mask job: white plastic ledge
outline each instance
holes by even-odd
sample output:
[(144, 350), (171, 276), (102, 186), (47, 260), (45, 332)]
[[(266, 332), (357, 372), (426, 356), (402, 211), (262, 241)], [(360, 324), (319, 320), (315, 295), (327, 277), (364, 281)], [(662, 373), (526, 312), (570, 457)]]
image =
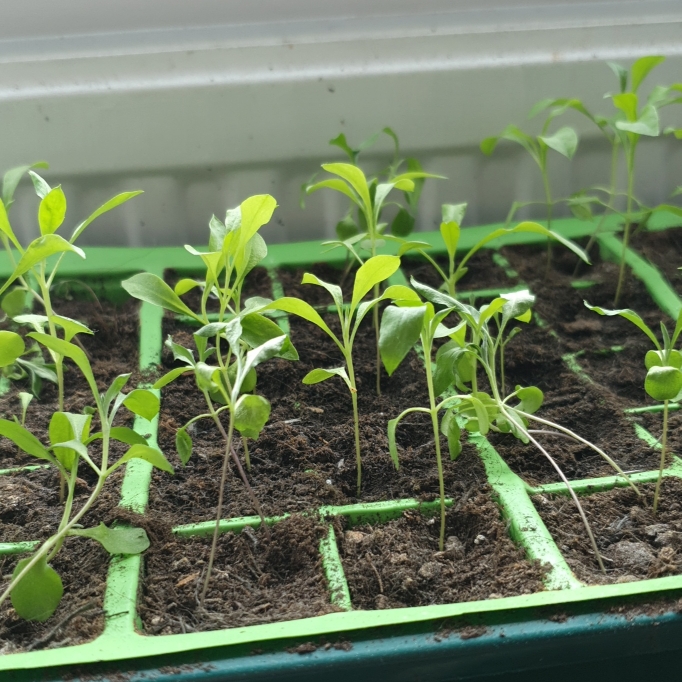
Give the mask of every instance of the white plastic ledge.
[[(23, 0), (4, 7), (0, 35), (0, 146), (4, 168), (44, 158), (52, 163), (49, 177), (63, 184), (69, 200), (69, 217), (74, 223), (110, 195), (124, 189), (144, 189), (146, 193), (92, 226), (85, 242), (118, 245), (172, 244), (203, 241), (207, 219), (253, 193), (270, 192), (278, 199), (277, 219), (264, 234), (271, 242), (329, 236), (345, 205), (335, 195), (322, 193), (308, 199), (305, 212), (299, 207), (299, 190), (325, 159), (340, 158), (326, 142), (343, 130), (353, 143), (389, 124), (399, 133), (405, 153), (417, 156), (427, 168), (450, 179), (427, 183), (420, 210), (420, 228), (431, 230), (438, 221), (441, 202), (469, 200), (468, 224), (502, 220), (513, 199), (540, 198), (541, 186), (536, 168), (516, 148), (501, 149), (490, 160), (478, 151), (478, 142), (513, 121), (524, 126), (528, 107), (545, 96), (579, 96), (598, 111), (609, 111), (601, 96), (616, 83), (604, 60), (627, 62), (646, 54), (666, 54), (669, 60), (655, 71), (651, 81), (682, 82), (682, 0), (555, 2), (536, 0), (427, 0), (418, 4), (404, 0), (384, 0), (317, 3), (301, 0), (170, 0), (142, 3), (137, 0)], [(555, 193), (561, 195), (607, 178), (608, 152), (597, 134), (579, 116), (565, 118), (585, 135), (572, 164), (556, 156), (552, 170)], [(663, 138), (641, 146), (637, 193), (648, 202), (663, 201), (682, 180), (682, 145)], [(26, 239), (34, 235), (36, 204), (25, 187), (13, 209), (12, 221)], [(671, 122), (682, 126), (682, 110), (666, 112)], [(388, 139), (377, 146), (377, 154), (391, 151)]]

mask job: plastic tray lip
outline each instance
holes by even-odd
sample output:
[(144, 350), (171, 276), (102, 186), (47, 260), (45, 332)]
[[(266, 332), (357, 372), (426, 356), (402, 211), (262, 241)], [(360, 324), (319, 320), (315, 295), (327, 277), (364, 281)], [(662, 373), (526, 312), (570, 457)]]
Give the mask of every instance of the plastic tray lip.
[[(682, 575), (609, 585), (576, 586), (569, 589), (539, 591), (533, 594), (452, 604), (371, 611), (350, 611), (291, 621), (196, 633), (147, 636), (134, 631), (135, 615), (134, 603), (140, 572), (140, 557), (116, 557), (112, 560), (107, 580), (107, 598), (111, 598), (109, 586), (114, 575), (128, 582), (116, 598), (130, 601), (127, 610), (108, 615), (104, 632), (97, 639), (84, 644), (41, 651), (16, 653), (0, 657), (0, 670), (28, 670), (46, 667), (162, 657), (184, 652), (228, 649), (237, 645), (348, 633), (357, 633), (382, 627), (432, 623), (469, 616), (482, 616), (503, 613), (523, 621), (537, 608), (583, 604), (594, 605), (594, 625), (600, 627), (604, 619), (599, 606), (621, 598), (682, 592)], [(142, 270), (161, 275), (166, 268), (197, 269), (191, 257), (182, 247), (156, 247), (152, 248), (86, 248), (88, 259), (84, 262), (74, 258), (65, 261), (62, 273), (66, 276), (107, 273), (102, 278), (113, 279)], [(342, 260), (319, 252), (320, 243), (316, 241), (271, 246), (265, 267), (295, 267), (313, 262)], [(628, 263), (647, 284), (657, 288), (664, 284), (662, 300), (654, 299), (665, 312), (682, 308), (682, 303), (655, 269), (633, 252), (627, 252)], [(571, 219), (554, 221), (554, 227), (567, 237), (576, 238), (591, 234), (594, 224)], [(160, 328), (148, 338), (146, 349), (141, 337), (141, 365), (146, 367), (159, 361)], [(140, 313), (141, 326), (151, 332), (158, 324), (163, 313), (144, 303)], [(501, 225), (463, 229), (460, 250), (468, 249), (482, 234)], [(599, 242), (604, 250), (613, 253), (622, 245), (610, 231), (599, 236)], [(544, 236), (515, 234), (504, 243), (542, 243)], [(130, 499), (121, 503), (133, 509), (143, 510), (147, 500), (134, 496)], [(418, 237), (436, 245), (440, 238), (437, 232), (417, 233)], [(0, 254), (0, 277), (10, 274), (5, 254)], [(147, 476), (143, 462), (135, 462), (140, 465), (138, 475)], [(138, 426), (148, 432), (153, 425), (146, 422)], [(544, 491), (528, 489), (528, 495)], [(488, 248), (498, 248), (500, 244), (493, 242)], [(681, 475), (676, 470), (669, 475)]]

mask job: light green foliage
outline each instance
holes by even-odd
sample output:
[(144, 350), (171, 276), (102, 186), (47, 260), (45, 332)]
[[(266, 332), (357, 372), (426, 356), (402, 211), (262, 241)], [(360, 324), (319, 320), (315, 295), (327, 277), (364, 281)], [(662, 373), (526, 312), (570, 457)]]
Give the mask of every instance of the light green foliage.
[[(200, 261), (204, 273), (203, 280), (181, 279), (172, 290), (159, 276), (146, 273), (137, 274), (122, 283), (123, 288), (132, 296), (175, 313), (191, 316), (202, 325), (193, 336), (195, 349), (185, 348), (169, 337), (166, 342), (179, 366), (168, 372), (153, 385), (156, 390), (163, 388), (183, 375), (193, 375), (198, 391), (203, 395), (208, 411), (189, 420), (176, 434), (176, 449), (183, 466), (191, 458), (193, 446), (191, 433), (194, 421), (211, 418), (226, 443), (213, 541), (201, 597), (203, 603), (211, 575), (216, 549), (228, 463), (230, 459), (234, 462), (264, 526), (265, 521), (259, 502), (252, 491), (233, 445), (234, 430), (242, 435), (246, 468), (250, 471), (247, 438), (257, 439), (270, 416), (270, 404), (265, 397), (252, 394), (257, 382), (256, 367), (274, 357), (297, 361), (298, 355), (290, 340), (275, 323), (263, 314), (272, 307), (270, 300), (257, 297), (249, 299), (242, 305), (241, 294), (246, 276), (267, 254), (267, 246), (258, 231), (269, 222), (276, 207), (276, 200), (271, 195), (257, 195), (246, 199), (238, 208), (227, 210), (224, 222), (213, 216), (209, 222), (208, 251), (199, 251), (188, 245), (185, 249)], [(199, 310), (192, 310), (180, 298), (197, 287), (203, 290)], [(206, 302), (212, 293), (219, 301), (218, 321), (209, 321)], [(141, 409), (150, 409), (152, 405), (142, 405), (135, 395), (127, 400)], [(226, 430), (219, 418), (222, 412), (228, 412), (229, 424)]]
[(630, 309), (611, 310), (588, 304), (586, 300), (584, 303), (587, 308), (601, 315), (622, 317), (632, 323), (648, 337), (655, 349), (647, 352), (644, 359), (644, 364), (647, 371), (643, 388), (649, 397), (664, 404), (659, 473), (655, 491), (653, 506), (655, 512), (657, 511), (660, 493), (660, 488), (667, 454), (668, 414), (668, 405), (670, 400), (679, 401), (682, 397), (682, 354), (675, 347), (682, 332), (682, 311), (679, 313), (672, 336), (661, 321), (661, 344), (652, 330), (636, 312)]
[[(117, 195), (96, 210), (84, 221), (77, 225), (69, 238), (56, 233), (66, 221), (67, 201), (61, 186), (52, 188), (33, 168), (48, 168), (44, 161), (32, 165), (17, 167), (6, 172), (3, 179), (2, 196), (0, 203), (0, 238), (14, 268), (12, 273), (0, 289), (0, 296), (13, 284), (18, 283), (17, 287), (5, 294), (0, 305), (7, 315), (19, 324), (27, 294), (44, 308), (47, 328), (38, 330), (57, 338), (57, 323), (51, 300), (51, 289), (64, 256), (70, 252), (84, 259), (86, 255), (75, 243), (86, 227), (97, 217), (137, 195), (142, 192), (128, 192)], [(37, 212), (37, 221), (41, 236), (23, 247), (14, 233), (7, 213), (14, 200), (14, 193), (25, 172), (29, 175), (40, 200)], [(53, 366), (46, 364), (39, 350), (35, 346), (29, 351), (33, 357), (17, 359), (17, 366), (6, 375), (15, 380), (30, 374), (31, 389), (34, 394), (39, 395), (43, 379), (57, 382), (59, 390), (59, 409), (63, 410), (64, 402), (63, 357), (53, 349), (49, 349)], [(19, 256), (18, 263), (15, 257), (15, 251)], [(65, 339), (72, 340), (73, 333)]]
[[(0, 597), (0, 604), (9, 596), (16, 611), (23, 619), (43, 621), (50, 617), (60, 602), (63, 590), (60, 577), (49, 564), (60, 549), (66, 536), (77, 535), (97, 540), (110, 553), (136, 554), (145, 550), (150, 545), (143, 529), (108, 528), (102, 524), (94, 528), (80, 528), (79, 522), (97, 500), (107, 479), (116, 469), (132, 459), (141, 459), (164, 471), (173, 473), (173, 468), (159, 450), (148, 446), (143, 437), (126, 427), (114, 427), (113, 423), (122, 406), (147, 419), (153, 419), (159, 412), (159, 398), (147, 389), (135, 389), (127, 394), (123, 392), (131, 374), (119, 375), (104, 394), (100, 394), (87, 357), (81, 349), (70, 342), (37, 332), (32, 332), (31, 336), (47, 347), (74, 361), (90, 385), (95, 408), (81, 414), (57, 411), (51, 417), (48, 429), (49, 444), (45, 445), (23, 425), (29, 400), (22, 398), (23, 411), (22, 422), (0, 419), (0, 434), (10, 440), (25, 453), (48, 462), (57, 468), (68, 490), (58, 531), (39, 546), (31, 557), (18, 562), (8, 587)], [(95, 474), (96, 484), (88, 499), (77, 512), (73, 508), (76, 482), (81, 461), (89, 466)], [(110, 444), (113, 439), (130, 445), (127, 451), (114, 462), (110, 462)], [(98, 465), (90, 456), (90, 445), (101, 440), (101, 459)], [(101, 432), (90, 434), (93, 413), (97, 414), (101, 427)]]

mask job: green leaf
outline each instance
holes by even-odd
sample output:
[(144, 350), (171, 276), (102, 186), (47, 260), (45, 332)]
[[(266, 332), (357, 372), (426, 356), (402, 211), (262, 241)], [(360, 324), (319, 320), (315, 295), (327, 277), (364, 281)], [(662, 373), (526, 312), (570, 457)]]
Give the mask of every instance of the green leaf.
[(188, 278), (183, 278), (176, 283), (173, 289), (174, 293), (178, 296), (182, 296), (195, 288), (201, 284), (199, 281)]
[(129, 393), (123, 401), (123, 404), (133, 413), (140, 416), (149, 421), (150, 421), (158, 414), (160, 407), (160, 399), (153, 393), (146, 389), (135, 389)]
[(653, 366), (648, 371), (645, 380), (645, 392), (652, 398), (659, 401), (672, 400), (679, 394), (682, 389), (682, 371), (674, 367), (667, 367)]
[(257, 195), (250, 197), (241, 203), (241, 225), (239, 233), (239, 245), (242, 247), (247, 244), (260, 228), (269, 222), (277, 205), (276, 200), (271, 196), (266, 194), (264, 195)]
[[(241, 338), (250, 348), (254, 348), (271, 339), (278, 337), (282, 335), (282, 330), (276, 323), (260, 314), (256, 313), (248, 314), (241, 318), (242, 331)], [(278, 357), (285, 359), (294, 361), (299, 359), (298, 354), (291, 341), (287, 336)]]
[(607, 62), (607, 64), (611, 69), (614, 73), (619, 82), (620, 93), (624, 93), (627, 89), (628, 71), (623, 67), (616, 63), (612, 62)]
[(442, 222), (440, 226), (440, 232), (444, 243), (448, 252), (450, 259), (453, 259), (456, 253), (458, 242), (459, 244), (460, 232), (460, 228), (458, 223), (453, 221), (448, 222)]
[(632, 79), (632, 91), (636, 92), (643, 81), (654, 67), (666, 60), (664, 56), (645, 56), (635, 61), (631, 67)]
[(296, 315), (314, 324), (326, 332), (332, 338), (336, 338), (334, 334), (314, 308), (304, 301), (291, 297), (283, 297), (265, 306), (264, 310), (268, 309), (279, 310)]
[(391, 234), (400, 237), (406, 237), (413, 231), (415, 223), (415, 219), (405, 208), (401, 207), (398, 211), (393, 220), (390, 227)]
[(522, 411), (531, 414), (537, 411), (541, 406), (544, 399), (544, 394), (539, 388), (532, 386), (523, 388), (520, 386), (516, 386), (515, 388), (517, 396), (520, 401), (518, 408)]
[(55, 463), (55, 459), (35, 436), (24, 427), (13, 421), (4, 419), (0, 419), (0, 435), (4, 436), (14, 443), (24, 452), (35, 457), (46, 460), (51, 463)]
[(443, 204), (441, 208), (442, 212), (442, 222), (446, 223), (453, 222), (460, 226), (464, 218), (468, 204), (465, 201), (464, 203), (454, 204)]
[(101, 522), (97, 527), (85, 529), (71, 529), (67, 535), (85, 537), (95, 540), (100, 543), (109, 554), (115, 555), (119, 555), (123, 554), (132, 555), (140, 554), (150, 547), (150, 543), (148, 537), (144, 529), (140, 528), (109, 528)]
[(362, 205), (357, 195), (343, 180), (335, 179), (328, 179), (313, 184), (306, 187), (306, 193), (310, 194), (320, 189), (327, 188), (334, 190), (343, 194), (352, 200), (355, 205), (362, 206)]
[(186, 465), (190, 458), (191, 458), (193, 446), (193, 442), (185, 427), (178, 429), (175, 440), (176, 450), (183, 465)]
[(570, 160), (575, 153), (578, 145), (578, 137), (574, 129), (569, 127), (562, 127), (557, 132), (550, 136), (540, 136), (538, 139), (543, 141), (547, 146), (561, 154)]
[(13, 272), (0, 290), (0, 293), (4, 292), (14, 280), (23, 275), (36, 265), (45, 260), (52, 255), (63, 252), (73, 252), (82, 258), (86, 258), (84, 252), (79, 248), (71, 244), (58, 235), (54, 234), (48, 234), (38, 238), (30, 243)]
[[(83, 442), (88, 436), (89, 428), (92, 416), (88, 415), (68, 413), (58, 411), (53, 414), (50, 420), (48, 431), (50, 441), (54, 455), (66, 470), (70, 470), (75, 462), (76, 455), (82, 455), (82, 451), (79, 445), (84, 447)], [(75, 441), (76, 445), (68, 447), (63, 444)]]
[(622, 111), (625, 115), (627, 121), (632, 122), (636, 121), (637, 117), (638, 99), (637, 95), (631, 92), (628, 92), (620, 94), (611, 97), (615, 107)]
[(377, 284), (384, 281), (397, 271), (400, 265), (400, 259), (396, 256), (380, 255), (368, 259), (358, 270), (355, 277), (351, 306), (351, 310), (355, 309), (365, 295)]
[(461, 430), (457, 422), (454, 410), (448, 410), (444, 415), (441, 422), (441, 433), (447, 437), (450, 460), (456, 460), (461, 453), (462, 449), (461, 440)]
[[(347, 140), (345, 134), (341, 133), (337, 137), (330, 140), (328, 145), (336, 146), (343, 150), (347, 155), (352, 162), (354, 162), (358, 152), (354, 150), (348, 145)], [(373, 138), (376, 139), (376, 134)]]
[(383, 312), (380, 329), (379, 344), (381, 358), (389, 377), (395, 371), (419, 338), (422, 328), (426, 306), (412, 307), (406, 307), (388, 306)]
[(0, 201), (0, 229), (11, 241), (14, 246), (21, 252), (21, 247), (14, 233), (9, 220), (6, 209), (5, 204)]
[(153, 384), (152, 388), (156, 389), (160, 389), (177, 379), (180, 376), (188, 372), (193, 368), (189, 367), (180, 367), (172, 370), (159, 379)]
[(143, 193), (142, 189), (136, 191), (124, 192), (117, 195), (110, 199), (97, 209), (84, 221), (77, 226), (70, 239), (71, 244), (75, 242), (83, 231), (98, 217), (103, 214), (139, 195)]
[(60, 185), (51, 190), (40, 202), (38, 213), (38, 219), (41, 235), (52, 234), (60, 227), (64, 220), (67, 208), (66, 198)]
[(261, 396), (257, 395), (242, 395), (239, 399), (235, 408), (234, 417), (234, 427), (245, 437), (256, 439), (265, 425), (270, 415), (271, 407), (269, 402)]
[(0, 367), (5, 367), (14, 364), (17, 359), (25, 352), (25, 345), (21, 336), (11, 331), (2, 330), (0, 333)]
[(636, 120), (632, 122), (616, 121), (616, 128), (623, 131), (641, 135), (655, 137), (660, 134), (660, 122), (657, 109), (651, 105), (647, 105), (642, 110), (640, 117)]
[(61, 327), (64, 330), (66, 342), (70, 342), (74, 336), (80, 333), (93, 334), (95, 333), (85, 325), (78, 321), (73, 319), (57, 315), (53, 315), (49, 319), (55, 324)]
[(153, 466), (163, 471), (173, 474), (174, 470), (163, 454), (158, 450), (147, 445), (135, 444), (108, 470), (110, 472), (132, 459), (141, 459), (147, 461)]
[[(11, 602), (18, 615), (25, 620), (43, 622), (47, 620), (56, 610), (61, 600), (63, 593), (63, 585), (59, 574), (47, 564), (46, 557), (42, 556), (37, 562), (14, 588), (11, 593)], [(32, 558), (27, 558), (19, 561), (12, 574), (13, 579), (17, 577), (30, 562)]]
[[(361, 201), (365, 210), (371, 211), (372, 204), (369, 193), (369, 189), (366, 178), (361, 169), (354, 165), (343, 163), (331, 163), (327, 164), (322, 164), (322, 168), (326, 171), (343, 179), (354, 189)], [(343, 192), (351, 196), (350, 192)], [(337, 191), (342, 191), (336, 187)], [(360, 203), (355, 199), (356, 203)]]
[(611, 310), (602, 308), (598, 306), (592, 306), (586, 301), (584, 301), (584, 305), (589, 309), (594, 311), (601, 315), (608, 316), (620, 316), (634, 324), (649, 337), (657, 349), (660, 350), (660, 345), (657, 339), (651, 330), (637, 313), (629, 309), (625, 309)]
[(150, 273), (140, 273), (122, 282), (121, 286), (133, 297), (179, 314), (188, 315), (200, 321), (202, 320), (189, 308), (181, 300), (165, 282), (157, 275)]
[(49, 349), (62, 356), (70, 358), (79, 368), (88, 382), (94, 396), (98, 396), (98, 388), (87, 357), (82, 349), (75, 345), (66, 341), (51, 336), (43, 333), (32, 332), (27, 335), (34, 339)]
[(136, 445), (134, 444), (146, 445), (147, 443), (146, 439), (140, 434), (128, 427), (116, 426), (110, 429), (110, 437), (115, 440), (130, 445)]
[(319, 368), (311, 371), (303, 378), (302, 383), (308, 385), (316, 384), (327, 380), (335, 376), (341, 377), (350, 389), (350, 383), (345, 368), (339, 367), (340, 368), (324, 369)]
[(20, 288), (15, 288), (7, 293), (2, 299), (0, 306), (7, 315), (8, 317), (13, 318), (22, 313), (25, 308), (26, 302), (26, 291)]
[(24, 174), (28, 171), (34, 168), (46, 169), (50, 166), (45, 162), (40, 161), (29, 165), (19, 166), (6, 171), (3, 177), (2, 192), (2, 202), (8, 210), (14, 201), (14, 193)]
[(313, 284), (322, 287), (330, 293), (337, 308), (340, 309), (343, 307), (343, 296), (341, 288), (337, 285), (331, 284), (319, 279), (316, 275), (309, 273), (304, 273), (301, 284)]
[(244, 363), (234, 388), (241, 389), (241, 385), (244, 381), (252, 368), (270, 359), (279, 355), (282, 351), (285, 342), (288, 338), (282, 334), (281, 336), (270, 339), (259, 346), (247, 352)]
[(512, 319), (520, 319), (520, 321), (529, 321), (523, 318), (530, 310), (535, 301), (535, 297), (528, 289), (519, 291), (499, 294), (507, 302), (502, 309), (503, 320), (505, 323)]
[(107, 412), (112, 401), (116, 398), (126, 385), (130, 378), (131, 373), (118, 375), (111, 384), (104, 395), (102, 400), (102, 404), (105, 412)]
[(51, 191), (51, 187), (42, 177), (33, 171), (29, 169), (28, 173), (32, 181), (37, 195), (42, 199)]

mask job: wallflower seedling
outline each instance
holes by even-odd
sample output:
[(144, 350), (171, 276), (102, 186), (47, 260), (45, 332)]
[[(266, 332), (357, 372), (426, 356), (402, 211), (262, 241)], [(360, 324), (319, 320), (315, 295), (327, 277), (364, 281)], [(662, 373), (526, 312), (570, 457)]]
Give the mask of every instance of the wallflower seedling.
[[(247, 300), (242, 308), (241, 293), (246, 276), (267, 254), (267, 246), (257, 231), (269, 221), (276, 206), (274, 198), (269, 195), (257, 195), (245, 200), (237, 209), (228, 210), (224, 224), (214, 216), (210, 222), (209, 252), (199, 252), (189, 245), (186, 250), (201, 259), (206, 269), (203, 281), (183, 279), (172, 289), (158, 276), (148, 273), (138, 274), (123, 282), (122, 287), (134, 297), (174, 312), (192, 317), (203, 325), (194, 335), (197, 357), (192, 351), (168, 339), (167, 343), (181, 367), (173, 369), (155, 383), (154, 388), (161, 389), (182, 375), (192, 373), (209, 411), (190, 420), (176, 433), (176, 446), (182, 462), (186, 464), (192, 453), (192, 441), (188, 428), (199, 419), (209, 418), (213, 420), (225, 443), (215, 527), (208, 565), (200, 598), (202, 605), (208, 588), (216, 552), (229, 460), (234, 462), (266, 531), (267, 527), (260, 504), (252, 490), (233, 445), (234, 430), (242, 434), (247, 466), (250, 466), (246, 438), (258, 438), (270, 415), (270, 403), (263, 396), (252, 394), (256, 380), (255, 366), (273, 357), (295, 360), (299, 358), (289, 339), (275, 323), (262, 314), (270, 301), (257, 297)], [(202, 288), (200, 311), (192, 311), (179, 297), (197, 286)], [(212, 293), (217, 296), (219, 303), (218, 322), (209, 321), (207, 310), (208, 296)], [(226, 429), (220, 419), (222, 412), (228, 412), (228, 425)]]
[[(137, 528), (108, 528), (103, 523), (93, 528), (80, 528), (79, 522), (97, 500), (109, 476), (121, 466), (132, 459), (142, 459), (162, 470), (173, 474), (173, 468), (159, 450), (149, 446), (143, 437), (128, 427), (113, 426), (115, 418), (122, 406), (150, 421), (158, 414), (159, 400), (151, 391), (139, 388), (123, 393), (131, 374), (118, 375), (104, 394), (100, 394), (87, 356), (77, 345), (43, 333), (31, 332), (29, 336), (63, 358), (71, 359), (85, 378), (93, 397), (95, 409), (82, 414), (57, 411), (51, 417), (48, 431), (49, 445), (45, 445), (18, 421), (0, 419), (0, 434), (11, 440), (25, 453), (48, 462), (57, 468), (67, 484), (68, 493), (57, 532), (40, 545), (30, 558), (20, 560), (14, 570), (9, 584), (0, 596), (0, 605), (10, 596), (14, 608), (21, 617), (29, 620), (44, 621), (52, 615), (60, 603), (63, 592), (61, 577), (49, 564), (61, 548), (66, 536), (81, 536), (95, 539), (111, 554), (136, 554), (145, 551), (149, 545), (145, 530)], [(95, 488), (81, 508), (74, 512), (74, 497), (80, 462), (85, 462), (97, 476)], [(128, 444), (130, 448), (115, 462), (109, 463), (111, 440)], [(96, 440), (101, 440), (101, 461), (95, 462), (88, 448)], [(93, 411), (99, 418), (102, 431), (91, 433)]]
[(682, 398), (682, 353), (674, 348), (682, 331), (682, 310), (679, 314), (672, 337), (661, 321), (661, 337), (664, 344), (661, 345), (653, 332), (637, 313), (630, 309), (610, 310), (596, 306), (592, 306), (585, 301), (585, 306), (601, 315), (623, 317), (645, 333), (654, 345), (655, 349), (647, 352), (644, 361), (647, 372), (644, 385), (645, 392), (654, 400), (663, 402), (663, 416), (659, 472), (654, 494), (653, 511), (657, 512), (659, 500), (661, 483), (665, 466), (667, 451), (668, 417), (669, 401)]

